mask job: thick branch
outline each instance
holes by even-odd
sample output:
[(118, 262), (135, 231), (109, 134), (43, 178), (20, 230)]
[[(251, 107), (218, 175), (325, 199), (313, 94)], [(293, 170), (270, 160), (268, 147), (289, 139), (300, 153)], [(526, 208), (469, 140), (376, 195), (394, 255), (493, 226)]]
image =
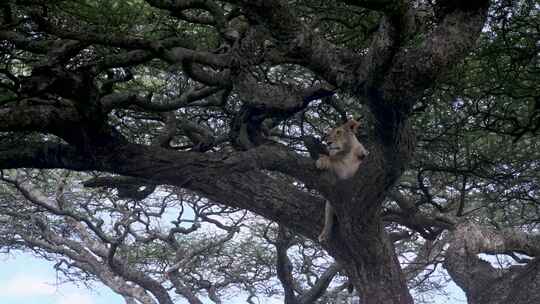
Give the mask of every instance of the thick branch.
[[(485, 0), (476, 0), (463, 7), (454, 7), (442, 20), (436, 27), (433, 32), (429, 33), (423, 41), (416, 46), (409, 47), (402, 46), (395, 56), (392, 67), (386, 75), (382, 88), (385, 100), (402, 100), (409, 103), (415, 101), (425, 89), (429, 87), (437, 77), (451, 69), (457, 62), (463, 58), (474, 45), (485, 22), (489, 1)], [(456, 1), (459, 5), (462, 1)]]
[(43, 153), (43, 147), (35, 148), (31, 147), (27, 153), (11, 151), (9, 155), (5, 153), (0, 154), (0, 168), (38, 167), (43, 168), (68, 168), (78, 170), (99, 170), (151, 180), (155, 182), (180, 186), (196, 191), (217, 202), (250, 210), (278, 222), (286, 224), (293, 229), (309, 237), (316, 237), (318, 227), (322, 227), (324, 201), (320, 198), (296, 188), (284, 180), (271, 177), (259, 171), (260, 169), (277, 170), (294, 176), (309, 184), (317, 185), (319, 177), (312, 160), (299, 156), (280, 145), (266, 145), (244, 152), (235, 153), (227, 157), (217, 153), (180, 152), (147, 146), (129, 144), (109, 147), (113, 150), (96, 151), (92, 159), (84, 159), (72, 149), (67, 149), (63, 146), (54, 145), (53, 153)]
[(11, 107), (0, 108), (0, 131), (38, 131), (56, 133), (60, 133), (64, 131), (63, 129), (71, 126), (79, 122), (81, 118), (74, 108), (57, 106), (41, 105), (29, 105), (19, 105)]
[(128, 92), (114, 93), (104, 96), (101, 100), (104, 110), (108, 112), (114, 108), (120, 108), (132, 106), (136, 106), (144, 110), (155, 112), (167, 112), (188, 106), (196, 101), (197, 101), (212, 95), (223, 89), (215, 87), (206, 87), (201, 89), (195, 90), (194, 89), (186, 91), (179, 96), (170, 100), (164, 101), (153, 101), (152, 95), (142, 96), (135, 92)]
[(455, 250), (459, 251), (458, 254), (476, 254), (480, 253), (495, 254), (506, 254), (511, 252), (515, 252), (528, 255), (534, 257), (540, 257), (540, 235), (525, 232), (514, 229), (506, 229), (498, 230), (472, 223), (459, 224), (454, 234), (453, 242), (460, 243), (461, 247), (454, 246)]
[(360, 7), (372, 10), (379, 11), (387, 13), (392, 13), (399, 9), (401, 1), (395, 0), (339, 0), (346, 4)]
[(19, 145), (15, 146), (6, 146), (4, 145), (0, 147), (0, 168), (62, 168), (74, 170), (91, 170), (93, 166), (86, 157), (82, 156), (77, 150), (70, 146), (64, 144), (60, 144), (49, 142), (26, 142), (24, 147)]
[(257, 82), (255, 78), (247, 77), (238, 82), (235, 86), (240, 98), (250, 107), (258, 108), (266, 112), (287, 113), (293, 114), (297, 112), (301, 109), (307, 106), (309, 102), (327, 96), (335, 94), (330, 87), (322, 85), (317, 85), (307, 88), (299, 88), (292, 85), (274, 85)]
[(294, 10), (284, 1), (272, 0), (274, 1), (246, 1), (242, 0), (237, 2), (245, 9), (248, 19), (254, 24), (263, 23), (277, 42), (279, 49), (286, 61), (293, 62), (304, 66), (312, 70), (331, 84), (339, 86), (343, 83), (350, 80), (352, 75), (346, 72), (351, 68), (345, 66), (341, 58), (355, 58), (358, 62), (362, 56), (351, 52), (347, 50), (338, 48), (318, 35), (318, 34), (311, 30), (294, 15)]
[(496, 254), (500, 253), (509, 254), (513, 252), (518, 252), (536, 256), (540, 255), (540, 238), (536, 235), (526, 233), (512, 229), (507, 229), (499, 231), (473, 223), (462, 223), (453, 231), (450, 246), (447, 251), (444, 266), (457, 284), (465, 291), (468, 299), (471, 303), (490, 304), (531, 303), (540, 300), (540, 295), (537, 291), (540, 270), (537, 260), (532, 260), (525, 266), (512, 267), (504, 270), (495, 269), (490, 263), (478, 257), (478, 253)]

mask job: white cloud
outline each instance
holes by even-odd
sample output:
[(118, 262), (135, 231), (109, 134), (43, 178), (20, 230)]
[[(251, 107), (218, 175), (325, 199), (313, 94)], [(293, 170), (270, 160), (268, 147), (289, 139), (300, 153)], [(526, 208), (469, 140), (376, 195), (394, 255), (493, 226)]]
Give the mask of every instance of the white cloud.
[(71, 294), (62, 295), (57, 303), (58, 304), (71, 304), (75, 303), (80, 304), (94, 304), (94, 303), (91, 296), (86, 294), (76, 293), (69, 293)]
[(80, 304), (94, 304), (94, 302), (91, 295), (75, 291), (71, 287), (66, 290), (61, 287), (58, 288), (51, 284), (50, 281), (43, 277), (21, 274), (17, 274), (9, 278), (0, 281), (0, 296), (5, 296), (21, 298), (22, 299), (27, 297), (44, 296), (54, 300), (56, 304), (71, 304), (75, 303)]
[(17, 274), (10, 278), (9, 278), (0, 284), (0, 294), (7, 296), (19, 296), (24, 297), (40, 295), (53, 295), (57, 289), (52, 285), (48, 283), (46, 279), (40, 277), (20, 274)]

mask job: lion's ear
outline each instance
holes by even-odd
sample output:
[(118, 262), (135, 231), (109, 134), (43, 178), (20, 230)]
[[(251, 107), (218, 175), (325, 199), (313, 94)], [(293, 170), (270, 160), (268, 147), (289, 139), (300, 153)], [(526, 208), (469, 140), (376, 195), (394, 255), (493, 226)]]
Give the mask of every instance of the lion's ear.
[(345, 124), (345, 127), (349, 130), (353, 131), (351, 132), (356, 132), (358, 130), (360, 123), (353, 119), (349, 119)]

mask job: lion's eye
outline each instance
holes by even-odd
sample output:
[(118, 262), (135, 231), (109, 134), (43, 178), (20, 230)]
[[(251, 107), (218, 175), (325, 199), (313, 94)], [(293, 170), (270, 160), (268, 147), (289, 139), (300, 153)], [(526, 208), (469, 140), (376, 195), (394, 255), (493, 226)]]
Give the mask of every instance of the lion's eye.
[(337, 130), (336, 133), (337, 136), (341, 136), (342, 134), (342, 130)]

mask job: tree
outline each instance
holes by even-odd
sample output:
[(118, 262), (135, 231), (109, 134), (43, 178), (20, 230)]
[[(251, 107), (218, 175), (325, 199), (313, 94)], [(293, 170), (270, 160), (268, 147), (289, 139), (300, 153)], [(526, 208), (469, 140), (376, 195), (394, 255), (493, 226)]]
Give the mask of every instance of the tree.
[[(6, 251), (17, 250), (29, 250), (40, 257), (56, 262), (55, 267), (65, 279), (89, 284), (94, 281), (101, 282), (123, 297), (127, 303), (161, 303), (176, 300), (165, 291), (170, 289), (190, 303), (202, 303), (205, 297), (216, 303), (240, 293), (246, 297), (249, 304), (262, 295), (269, 297), (280, 293), (276, 278), (276, 268), (280, 279), (292, 279), (293, 272), (292, 265), (295, 264), (295, 291), (300, 294), (297, 303), (312, 303), (324, 293), (339, 269), (336, 264), (327, 267), (329, 258), (309, 240), (296, 237), (271, 223), (234, 208), (218, 206), (200, 198), (170, 187), (158, 189), (155, 194), (141, 201), (120, 198), (114, 191), (80, 191), (80, 180), (89, 176), (56, 171), (40, 172), (34, 170), (5, 173), (2, 179), (5, 183), (0, 202), (2, 207), (0, 247)], [(292, 262), (286, 253), (294, 249), (298, 254)], [(129, 284), (136, 279), (139, 285)], [(152, 283), (152, 278), (157, 278), (158, 283)]]
[[(425, 240), (416, 257), (440, 264), (426, 248), (437, 243), (451, 242), (444, 263), (455, 282), (463, 288), (472, 303), (512, 303), (518, 277), (525, 276), (537, 284), (534, 258), (524, 268), (496, 271), (477, 257), (477, 253), (521, 253), (534, 257), (538, 255), (536, 237), (527, 232), (535, 226), (534, 219), (517, 223), (535, 212), (528, 209), (512, 220), (500, 215), (505, 209), (495, 203), (498, 198), (509, 199), (512, 209), (521, 204), (530, 208), (537, 202), (536, 176), (527, 166), (536, 166), (539, 91), (534, 85), (539, 73), (533, 62), (538, 59), (538, 10), (533, 1), (438, 1), (434, 3), (399, 1), (158, 1), (9, 1), (2, 5), (0, 39), (3, 46), (0, 93), (1, 169), (30, 168), (108, 172), (86, 181), (86, 186), (115, 188), (119, 196), (137, 200), (145, 198), (160, 185), (175, 186), (214, 203), (255, 213), (282, 226), (284, 239), (290, 231), (314, 240), (322, 228), (325, 199), (330, 201), (336, 210), (337, 224), (329, 243), (321, 244), (357, 288), (362, 303), (413, 303), (405, 274), (397, 258), (405, 239), (420, 236)], [(359, 135), (370, 154), (353, 180), (340, 185), (313, 166), (318, 142), (313, 136), (351, 116), (360, 117), (364, 127)], [(171, 303), (170, 295), (155, 277), (136, 275), (120, 265), (124, 243), (93, 231), (104, 245), (111, 274), (135, 283), (134, 292), (146, 292), (162, 303)], [(300, 298), (284, 268), (279, 276), (289, 304)], [(497, 300), (485, 298), (485, 283), (499, 279), (495, 285)], [(56, 212), (77, 219), (77, 215), (58, 205)], [(523, 299), (538, 299), (535, 289), (529, 288)], [(512, 141), (523, 150), (524, 156), (513, 153)], [(515, 76), (506, 86), (498, 83), (510, 74)], [(128, 231), (129, 223), (120, 223), (117, 232)], [(182, 288), (170, 275), (168, 279), (180, 293)], [(17, 187), (18, 181), (8, 174), (5, 180)], [(90, 230), (96, 223), (79, 218)], [(479, 37), (482, 48), (472, 55)], [(474, 213), (475, 208), (482, 208), (482, 216)]]

